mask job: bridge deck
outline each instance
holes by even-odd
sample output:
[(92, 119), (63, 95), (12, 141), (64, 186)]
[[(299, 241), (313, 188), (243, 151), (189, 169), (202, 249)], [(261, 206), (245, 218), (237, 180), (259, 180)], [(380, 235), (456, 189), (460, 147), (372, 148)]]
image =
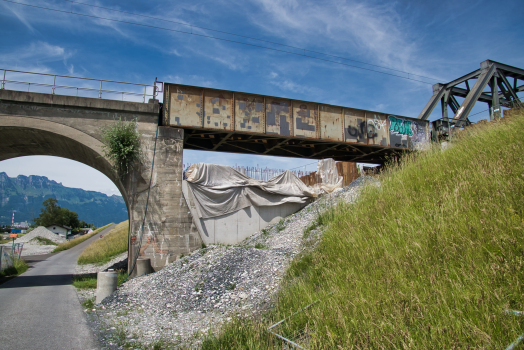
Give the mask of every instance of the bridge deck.
[(417, 149), (430, 140), (429, 133), (429, 125), (427, 121), (370, 111), (289, 99), (176, 84), (164, 83), (164, 100), (163, 125), (185, 129), (184, 148), (191, 149), (318, 159), (331, 157), (337, 160), (373, 163), (383, 163), (387, 157), (409, 149)]

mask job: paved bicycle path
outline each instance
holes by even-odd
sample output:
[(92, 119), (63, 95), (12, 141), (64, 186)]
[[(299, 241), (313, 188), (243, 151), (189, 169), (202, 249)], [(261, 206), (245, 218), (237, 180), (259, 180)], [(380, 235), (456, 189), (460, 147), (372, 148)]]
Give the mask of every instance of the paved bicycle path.
[(54, 349), (98, 349), (97, 342), (88, 325), (84, 313), (77, 296), (75, 288), (71, 285), (73, 274), (78, 256), (91, 242), (108, 233), (116, 225), (112, 225), (84, 242), (70, 249), (51, 256), (47, 259), (37, 263), (21, 275), (5, 283), (0, 286), (0, 344), (0, 349), (25, 349), (29, 350)]

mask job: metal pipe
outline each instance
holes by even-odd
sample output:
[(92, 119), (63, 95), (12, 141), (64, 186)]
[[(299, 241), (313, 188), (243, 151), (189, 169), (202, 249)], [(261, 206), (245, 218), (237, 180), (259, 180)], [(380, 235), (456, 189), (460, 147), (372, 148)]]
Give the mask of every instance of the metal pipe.
[(99, 96), (100, 100), (102, 97), (102, 81), (100, 81), (100, 85)]
[(53, 84), (52, 93), (54, 96), (55, 92), (56, 78), (56, 74), (54, 77)]
[(5, 89), (5, 84), (6, 70), (4, 69), (3, 79), (2, 84), (2, 89)]

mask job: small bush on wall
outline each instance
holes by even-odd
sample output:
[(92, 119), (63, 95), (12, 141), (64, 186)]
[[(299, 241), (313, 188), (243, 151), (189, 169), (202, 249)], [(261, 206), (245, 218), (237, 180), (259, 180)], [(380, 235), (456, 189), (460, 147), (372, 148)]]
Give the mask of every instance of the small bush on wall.
[(114, 168), (121, 179), (128, 173), (132, 167), (133, 162), (139, 158), (140, 154), (140, 135), (136, 128), (136, 123), (132, 121), (126, 121), (120, 119), (110, 126), (103, 129), (104, 154), (112, 163)]

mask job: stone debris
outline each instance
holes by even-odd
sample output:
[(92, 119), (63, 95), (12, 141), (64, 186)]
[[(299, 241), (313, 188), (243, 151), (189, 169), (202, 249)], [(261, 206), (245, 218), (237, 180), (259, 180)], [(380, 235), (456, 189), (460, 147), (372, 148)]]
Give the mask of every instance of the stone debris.
[(40, 237), (48, 239), (58, 244), (65, 242), (66, 242), (66, 239), (52, 232), (46, 228), (42, 226), (39, 226), (23, 236), (15, 240), (15, 243), (22, 242), (24, 243), (29, 242), (35, 238), (36, 237)]
[[(362, 185), (368, 181), (377, 182), (367, 175), (358, 179), (340, 191), (322, 197), (291, 216), (234, 246), (210, 245), (176, 261), (156, 273), (135, 278), (125, 283), (112, 295), (104, 300), (95, 312), (87, 312), (90, 323), (105, 349), (121, 349), (130, 339), (146, 346), (161, 340), (185, 348), (193, 348), (199, 345), (203, 336), (209, 332), (216, 333), (222, 324), (237, 316), (242, 317), (253, 316), (272, 307), (273, 298), (280, 288), (280, 283), (291, 260), (309, 246), (305, 241), (318, 241), (320, 230), (313, 230), (306, 240), (303, 233), (323, 209), (335, 205), (341, 200), (352, 202), (356, 199)], [(94, 297), (94, 291), (79, 291), (80, 300)], [(128, 337), (124, 340), (119, 336), (123, 333)]]
[[(38, 242), (35, 238), (40, 237), (48, 239), (58, 244), (62, 243), (66, 241), (66, 239), (50, 231), (43, 226), (39, 226), (30, 232), (21, 237), (16, 239), (14, 243), (24, 243), (21, 256), (39, 255), (51, 253), (56, 247), (55, 245), (47, 245), (43, 243)], [(11, 242), (3, 245), (9, 247), (13, 244)]]

